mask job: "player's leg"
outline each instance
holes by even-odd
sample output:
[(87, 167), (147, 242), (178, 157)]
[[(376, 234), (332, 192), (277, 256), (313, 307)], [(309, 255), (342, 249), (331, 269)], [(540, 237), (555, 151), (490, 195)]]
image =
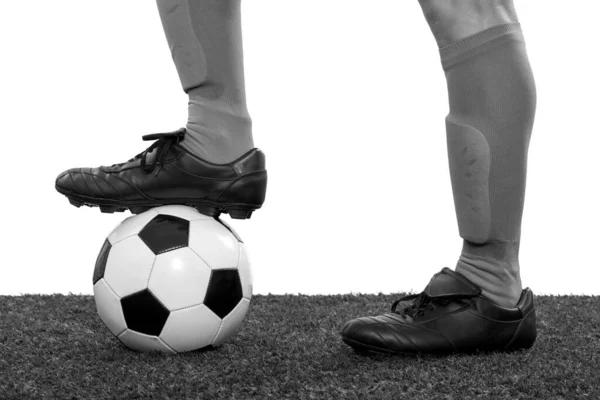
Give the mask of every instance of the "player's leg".
[[(446, 119), (448, 152), (454, 201), (463, 248), (455, 270), (445, 268), (433, 277), (423, 292), (402, 298), (395, 302), (390, 313), (374, 317), (357, 318), (346, 323), (341, 333), (345, 343), (360, 351), (407, 354), (426, 353), (471, 352), (477, 350), (508, 350), (530, 348), (536, 340), (536, 318), (532, 291), (521, 286), (518, 255), (525, 186), (527, 152), (534, 118), (536, 92), (522, 34), (511, 0), (420, 0), (426, 18), (438, 43), (443, 67), (447, 78), (450, 112)], [(414, 300), (409, 307), (399, 307), (400, 301)]]
[(157, 0), (158, 9), (183, 90), (189, 95), (188, 118), (187, 126), (174, 132), (146, 135), (143, 140), (156, 140), (148, 149), (127, 162), (94, 168), (72, 168), (59, 175), (54, 186), (76, 206), (99, 206), (102, 212), (113, 212), (128, 209), (133, 213), (139, 213), (156, 206), (171, 204), (189, 205), (208, 215), (217, 216), (222, 212), (229, 213), (232, 218), (249, 219), (253, 211), (261, 207), (266, 196), (267, 176), (264, 153), (253, 147), (250, 118), (247, 111), (245, 94), (240, 9), (242, 0)]
[(251, 128), (251, 120), (247, 110), (245, 90), (241, 22), (241, 0), (157, 0), (159, 12), (168, 43), (183, 89), (189, 96), (187, 133), (182, 145), (197, 155), (211, 162), (222, 163), (232, 161), (254, 147)]
[(536, 104), (536, 91), (522, 33), (512, 0), (420, 0), (423, 11), (439, 46), (441, 58), (447, 81), (450, 111), (446, 119), (448, 152), (452, 186), (460, 235), (464, 239), (462, 252), (456, 266), (456, 271), (481, 287), (485, 296), (498, 304), (511, 307), (517, 303), (522, 291), (518, 257), (525, 190), (528, 148), (533, 124)]

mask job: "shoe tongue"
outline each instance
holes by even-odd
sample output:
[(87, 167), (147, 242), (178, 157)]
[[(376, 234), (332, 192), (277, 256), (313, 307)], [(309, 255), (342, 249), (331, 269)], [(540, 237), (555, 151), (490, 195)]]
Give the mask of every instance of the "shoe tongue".
[(431, 297), (446, 296), (454, 294), (469, 295), (475, 296), (481, 294), (481, 289), (472, 283), (463, 276), (446, 267), (442, 271), (436, 274), (431, 280), (424, 291), (427, 296)]

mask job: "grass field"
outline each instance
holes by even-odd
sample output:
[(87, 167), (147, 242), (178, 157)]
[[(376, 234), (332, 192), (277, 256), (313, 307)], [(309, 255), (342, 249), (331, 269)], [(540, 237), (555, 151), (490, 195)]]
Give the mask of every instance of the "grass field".
[(96, 313), (92, 296), (0, 296), (0, 399), (56, 398), (105, 399), (169, 398), (232, 399), (465, 399), (474, 398), (497, 399), (600, 399), (600, 296), (537, 296), (538, 340), (530, 351), (505, 354), (406, 357), (388, 356), (367, 357), (358, 355), (340, 341), (339, 331), (344, 322), (355, 317), (384, 313), (399, 295), (294, 296), (254, 296), (248, 316), (236, 337), (219, 349), (171, 356), (135, 353), (124, 347), (103, 325)]

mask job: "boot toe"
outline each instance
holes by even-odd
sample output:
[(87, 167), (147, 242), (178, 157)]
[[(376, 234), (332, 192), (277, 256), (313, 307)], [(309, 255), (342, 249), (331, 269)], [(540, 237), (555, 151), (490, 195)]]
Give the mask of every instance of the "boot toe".
[(56, 180), (56, 189), (62, 193), (74, 194), (80, 196), (99, 198), (110, 198), (112, 193), (114, 195), (115, 190), (111, 184), (105, 179), (102, 172), (97, 168), (72, 168), (60, 174)]
[(74, 192), (81, 193), (81, 175), (78, 168), (73, 168), (63, 172), (59, 174), (55, 182), (56, 189), (60, 191)]

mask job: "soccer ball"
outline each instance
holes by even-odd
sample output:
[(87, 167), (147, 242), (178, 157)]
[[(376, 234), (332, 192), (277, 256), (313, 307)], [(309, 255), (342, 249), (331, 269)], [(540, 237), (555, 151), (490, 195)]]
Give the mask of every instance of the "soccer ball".
[(125, 219), (109, 234), (98, 256), (93, 275), (94, 293), (97, 311), (101, 319), (111, 332), (130, 349), (142, 352), (158, 351), (170, 354), (220, 346), (236, 333), (248, 311), (252, 293), (252, 278), (247, 251), (244, 244), (235, 231), (220, 219), (206, 216), (191, 207), (179, 205), (157, 207)]

